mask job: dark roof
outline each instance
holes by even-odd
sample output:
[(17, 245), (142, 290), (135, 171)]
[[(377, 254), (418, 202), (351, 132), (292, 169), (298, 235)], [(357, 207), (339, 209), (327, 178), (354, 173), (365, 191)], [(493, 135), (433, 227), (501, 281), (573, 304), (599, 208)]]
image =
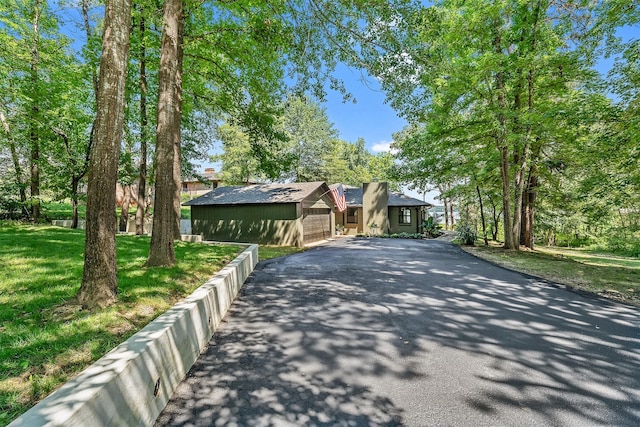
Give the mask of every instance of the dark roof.
[(203, 173), (191, 176), (187, 176), (182, 178), (182, 182), (198, 182), (207, 181), (212, 182), (217, 181), (221, 181), (221, 180), (214, 171), (207, 170)]
[(305, 183), (273, 184), (239, 186), (231, 186), (219, 187), (201, 196), (183, 204), (184, 206), (219, 205), (263, 204), (280, 203), (293, 203), (300, 202), (306, 198), (319, 188), (323, 186), (328, 189), (324, 182), (309, 182)]
[[(408, 207), (431, 206), (431, 204), (395, 191), (389, 191), (389, 195), (388, 206), (401, 207)], [(356, 187), (344, 186), (345, 196), (347, 206), (352, 207), (362, 207), (363, 203), (363, 189), (360, 187)]]

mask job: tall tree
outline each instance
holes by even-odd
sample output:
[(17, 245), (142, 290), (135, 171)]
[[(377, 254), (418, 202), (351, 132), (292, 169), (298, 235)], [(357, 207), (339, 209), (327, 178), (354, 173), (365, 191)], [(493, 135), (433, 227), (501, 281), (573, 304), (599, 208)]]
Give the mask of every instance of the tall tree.
[(43, 145), (48, 161), (43, 163), (42, 170), (47, 178), (47, 188), (55, 194), (59, 199), (70, 199), (72, 206), (72, 228), (77, 228), (79, 217), (78, 208), (81, 197), (81, 190), (80, 185), (88, 170), (91, 145), (91, 138), (90, 134), (93, 118), (94, 97), (90, 80), (78, 78), (86, 68), (69, 59), (70, 64), (59, 63), (60, 68), (52, 75), (53, 79), (49, 83), (51, 96), (55, 99), (49, 113), (57, 119), (49, 123), (50, 131), (56, 137), (47, 139)]
[(152, 236), (147, 266), (162, 266), (173, 265), (176, 261), (174, 249), (175, 226), (177, 218), (175, 208), (176, 185), (175, 176), (181, 172), (175, 170), (179, 157), (182, 105), (182, 65), (184, 25), (184, 5), (182, 0), (165, 0), (162, 30), (162, 40), (160, 61), (157, 128), (156, 137), (156, 163), (155, 194)]
[[(570, 102), (575, 93), (584, 90), (584, 83), (592, 77), (577, 55), (567, 47), (577, 27), (572, 19), (581, 15), (577, 4), (570, 1), (555, 3), (543, 0), (528, 2), (502, 0), (493, 2), (445, 0), (423, 10), (414, 21), (419, 27), (418, 38), (409, 45), (405, 56), (385, 57), (378, 61), (378, 71), (394, 105), (412, 119), (429, 123), (437, 121), (442, 124), (439, 132), (431, 134), (448, 146), (471, 147), (479, 143), (499, 153), (505, 248), (517, 249), (521, 242), (532, 247), (533, 212), (540, 165), (545, 148), (559, 143), (558, 121), (572, 106)], [(556, 14), (559, 7), (566, 13)], [(400, 73), (396, 79), (389, 73)]]
[(138, 166), (139, 172), (136, 202), (137, 206), (135, 219), (136, 233), (138, 235), (144, 234), (144, 220), (146, 211), (147, 171), (148, 132), (147, 97), (148, 88), (147, 69), (147, 51), (146, 42), (147, 26), (144, 14), (144, 9), (139, 17), (139, 38), (140, 38), (138, 55), (139, 67), (139, 114), (140, 134), (139, 132), (140, 146), (139, 161)]
[(295, 182), (304, 182), (324, 180), (326, 176), (325, 164), (324, 160), (329, 152), (332, 145), (338, 134), (327, 116), (326, 110), (316, 103), (302, 97), (289, 97), (285, 103), (281, 124), (283, 132), (288, 138), (288, 149), (294, 160), (292, 166), (291, 174), (288, 178)]
[(219, 175), (221, 180), (227, 185), (248, 184), (255, 181), (259, 181), (265, 178), (261, 172), (259, 163), (252, 154), (251, 147), (249, 140), (248, 135), (236, 126), (231, 125), (226, 122), (216, 128), (216, 139), (220, 141), (222, 145), (222, 153), (212, 156), (212, 161), (216, 162), (220, 162), (222, 166)]
[(42, 9), (41, 2), (37, 0), (33, 3), (32, 14), (32, 27), (33, 31), (31, 40), (30, 59), (30, 71), (29, 76), (32, 96), (31, 103), (29, 110), (30, 114), (29, 120), (30, 126), (29, 134), (30, 146), (30, 163), (31, 177), (30, 181), (31, 199), (31, 214), (34, 221), (39, 221), (40, 217), (40, 132), (39, 128), (40, 100), (39, 96), (41, 83), (39, 74), (40, 60), (40, 24)]
[(98, 82), (97, 109), (94, 128), (94, 140), (89, 171), (87, 195), (87, 222), (83, 277), (81, 286), (77, 296), (78, 302), (84, 306), (92, 307), (109, 305), (115, 301), (117, 294), (117, 283), (115, 194), (120, 146), (123, 132), (124, 100), (129, 44), (129, 24), (131, 13), (131, 5), (129, 0), (106, 0), (102, 48)]
[[(55, 100), (51, 93), (51, 87), (48, 83), (54, 79), (52, 75), (57, 69), (64, 69), (67, 41), (59, 32), (56, 16), (50, 10), (49, 3), (41, 0), (18, 1), (8, 0), (0, 5), (0, 38), (3, 48), (0, 52), (2, 91), (0, 108), (3, 112), (4, 118), (3, 128), (7, 136), (15, 171), (27, 172), (28, 177), (17, 173), (16, 179), (21, 196), (26, 195), (26, 188), (30, 189), (30, 197), (28, 201), (32, 218), (38, 221), (40, 214), (41, 166), (41, 145), (50, 135), (50, 127), (58, 118), (48, 112)], [(9, 128), (10, 134), (6, 133)]]

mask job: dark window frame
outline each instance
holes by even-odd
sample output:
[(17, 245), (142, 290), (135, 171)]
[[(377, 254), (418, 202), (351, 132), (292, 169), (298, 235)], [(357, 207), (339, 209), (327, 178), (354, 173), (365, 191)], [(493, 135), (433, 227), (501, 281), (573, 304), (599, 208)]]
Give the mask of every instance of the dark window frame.
[(400, 208), (399, 213), (399, 224), (402, 225), (411, 225), (412, 223), (412, 213), (410, 208)]

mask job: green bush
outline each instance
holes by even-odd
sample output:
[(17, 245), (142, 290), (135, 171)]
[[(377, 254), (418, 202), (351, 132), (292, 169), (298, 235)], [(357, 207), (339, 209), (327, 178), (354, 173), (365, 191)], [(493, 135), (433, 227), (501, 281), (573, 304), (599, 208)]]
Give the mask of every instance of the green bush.
[(619, 255), (631, 257), (640, 257), (640, 231), (630, 232), (626, 230), (617, 230), (617, 232), (612, 230), (612, 232), (608, 234), (605, 240), (603, 249), (616, 254)]
[(457, 227), (458, 239), (460, 243), (464, 245), (473, 246), (477, 237), (475, 230), (470, 226), (466, 224), (462, 224)]
[(18, 197), (19, 191), (18, 187), (16, 184), (9, 182), (3, 182), (0, 186), (0, 219), (13, 220), (23, 219), (23, 204)]
[(384, 233), (377, 236), (375, 237), (388, 238), (394, 238), (415, 239), (422, 239), (424, 236), (420, 233), (412, 233), (402, 232), (400, 233), (396, 233), (390, 234)]
[(436, 223), (433, 217), (429, 216), (423, 223), (423, 229), (425, 236), (433, 238), (438, 237), (441, 233), (441, 225)]
[(561, 247), (569, 247), (574, 248), (585, 247), (589, 246), (593, 243), (592, 239), (588, 236), (584, 235), (566, 234), (562, 233), (558, 233), (556, 236), (555, 245)]

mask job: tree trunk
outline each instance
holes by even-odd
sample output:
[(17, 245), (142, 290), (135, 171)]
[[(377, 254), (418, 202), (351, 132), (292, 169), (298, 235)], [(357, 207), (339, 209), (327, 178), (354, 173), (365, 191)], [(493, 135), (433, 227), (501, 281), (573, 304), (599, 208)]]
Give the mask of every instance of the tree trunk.
[(119, 225), (119, 232), (126, 232), (128, 227), (129, 215), (129, 211), (131, 195), (131, 185), (123, 185), (123, 197)]
[(16, 185), (18, 186), (21, 205), (22, 215), (26, 218), (30, 215), (26, 205), (27, 198), (26, 197), (25, 184), (23, 181), (23, 175), (22, 168), (20, 164), (20, 160), (18, 156), (16, 146), (11, 134), (11, 130), (8, 122), (3, 112), (0, 110), (0, 121), (7, 136), (10, 152), (14, 168)]
[(173, 170), (174, 192), (173, 206), (174, 212), (174, 229), (173, 234), (175, 240), (181, 240), (181, 229), (180, 225), (181, 219), (181, 157), (180, 138), (176, 138), (174, 145), (174, 166)]
[(450, 197), (449, 201), (450, 219), (451, 229), (454, 230), (455, 228), (454, 209), (453, 211), (454, 207), (453, 201)]
[(146, 29), (144, 17), (141, 17), (139, 26), (141, 42), (140, 51), (139, 85), (140, 91), (140, 148), (139, 171), (137, 200), (136, 221), (136, 235), (140, 235), (144, 234), (144, 220), (146, 208), (146, 191), (147, 169), (147, 141), (148, 137), (147, 130), (147, 117), (146, 102), (147, 88), (146, 65), (146, 49), (144, 41), (145, 33)]
[(39, 169), (40, 139), (38, 128), (39, 116), (39, 83), (38, 68), (40, 60), (39, 45), (39, 39), (40, 1), (36, 1), (34, 5), (33, 30), (33, 43), (31, 49), (30, 78), (31, 82), (31, 104), (29, 121), (30, 133), (29, 138), (31, 147), (30, 162), (31, 179), (30, 180), (31, 212), (32, 219), (37, 222), (40, 218), (40, 173)]
[(78, 210), (78, 204), (79, 196), (78, 191), (80, 178), (73, 175), (71, 185), (72, 191), (71, 195), (72, 205), (72, 229), (78, 229), (78, 221), (79, 217)]
[(156, 140), (155, 195), (152, 236), (149, 256), (146, 266), (170, 266), (175, 264), (174, 239), (176, 218), (174, 201), (176, 192), (174, 175), (176, 146), (180, 145), (181, 112), (182, 92), (182, 72), (181, 67), (182, 43), (184, 16), (182, 0), (165, 0), (160, 62), (158, 101), (158, 118)]
[[(509, 144), (507, 136), (507, 104), (505, 92), (505, 78), (503, 70), (499, 70), (495, 75), (495, 79), (497, 98), (499, 128), (496, 137), (496, 145), (500, 153), (500, 164), (502, 188), (502, 197), (504, 217), (504, 235), (505, 239), (504, 246), (505, 249), (518, 249), (517, 242), (514, 240), (511, 217), (511, 200), (510, 177)], [(493, 42), (494, 52), (498, 55), (504, 55), (502, 43), (501, 32), (502, 22), (499, 20), (493, 24), (495, 33)], [(504, 67), (501, 63), (499, 67)]]
[(480, 209), (481, 218), (481, 222), (485, 246), (488, 246), (488, 240), (486, 227), (486, 223), (484, 213), (483, 203), (481, 195), (479, 186), (477, 185), (476, 184), (476, 189), (478, 197)]
[[(180, 131), (180, 116), (178, 116), (177, 127), (173, 130), (176, 134), (174, 138), (174, 166), (173, 170), (174, 192), (174, 210), (175, 216), (174, 239), (181, 240), (181, 229), (180, 225), (181, 219), (181, 167), (182, 163)], [(182, 78), (181, 80), (183, 65), (183, 40), (184, 14), (182, 10), (180, 15), (181, 23), (177, 50), (177, 56), (179, 79), (179, 87), (178, 85), (180, 104), (182, 99)], [(175, 0), (180, 2), (181, 7), (184, 0)]]
[(443, 201), (444, 206), (445, 224), (445, 229), (448, 230), (449, 230), (449, 223), (448, 204), (448, 199), (445, 197)]
[(497, 241), (499, 229), (499, 218), (497, 214), (497, 210), (495, 204), (492, 203), (492, 216), (493, 220), (492, 235), (492, 239), (494, 242)]
[(534, 164), (530, 169), (528, 181), (523, 199), (522, 220), (522, 225), (523, 223), (520, 239), (520, 243), (530, 249), (534, 250), (534, 237), (533, 228), (534, 224), (535, 204), (538, 182), (537, 169)]
[(505, 212), (503, 219), (504, 237), (504, 249), (517, 249), (518, 246), (514, 240), (511, 217), (510, 215), (511, 209), (511, 193), (510, 189), (508, 148), (505, 146), (500, 147), (501, 161), (501, 170), (502, 192), (503, 212)]
[(106, 0), (105, 5), (104, 30), (99, 73), (96, 116), (94, 126), (95, 131), (88, 177), (85, 257), (82, 283), (77, 297), (80, 304), (87, 307), (105, 306), (115, 302), (117, 295), (117, 287), (115, 195), (120, 147), (122, 138), (124, 115), (124, 99), (129, 43), (130, 0)]
[[(523, 145), (514, 163), (518, 168), (515, 178), (515, 185), (516, 197), (513, 216), (514, 220), (513, 230), (514, 240), (533, 250), (533, 202), (535, 198), (535, 192), (534, 188), (537, 184), (535, 163), (538, 154), (539, 138), (536, 138), (532, 148), (531, 140), (532, 127), (529, 123), (526, 128)], [(535, 92), (535, 78), (534, 69), (530, 68), (527, 74), (527, 109), (530, 114), (534, 114)], [(539, 1), (535, 4), (533, 23), (531, 27), (532, 35), (530, 48), (532, 52), (536, 50), (541, 9), (541, 2)], [(528, 177), (525, 173), (529, 169)]]

